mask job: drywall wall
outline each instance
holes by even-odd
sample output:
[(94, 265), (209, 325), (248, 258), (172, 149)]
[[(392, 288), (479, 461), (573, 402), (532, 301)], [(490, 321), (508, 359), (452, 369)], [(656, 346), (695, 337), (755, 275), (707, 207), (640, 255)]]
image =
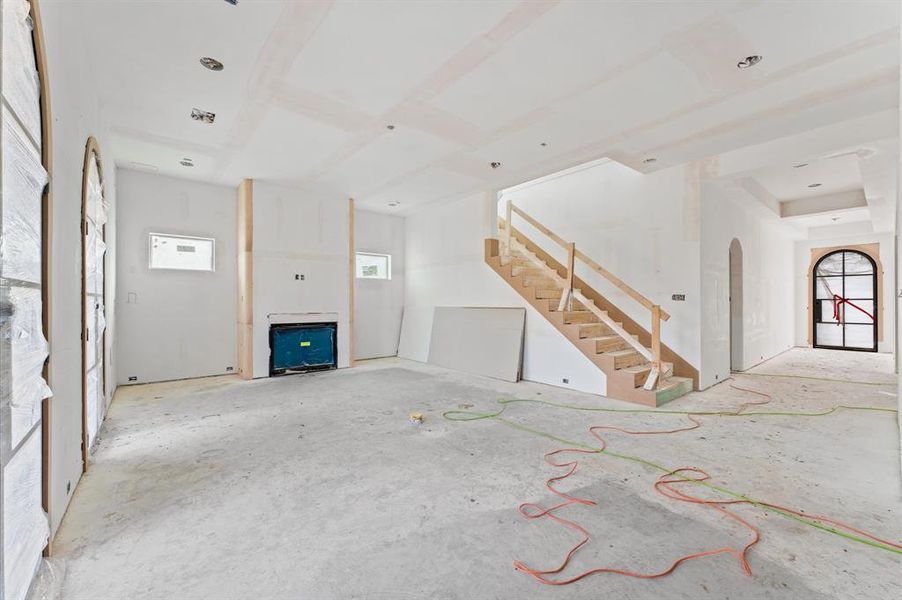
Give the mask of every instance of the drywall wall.
[(106, 339), (108, 361), (106, 393), (107, 403), (113, 398), (118, 365), (111, 347), (116, 334), (115, 294), (116, 186), (114, 153), (107, 146), (108, 128), (103, 118), (90, 64), (84, 51), (82, 32), (71, 25), (80, 7), (71, 3), (41, 2), (47, 54), (51, 105), (53, 148), (51, 258), (50, 269), (50, 359), (49, 382), (54, 394), (48, 401), (50, 416), (49, 463), (49, 512), (52, 532), (57, 530), (82, 473), (81, 443), (82, 439), (81, 246), (80, 230), (82, 173), (86, 140), (92, 135), (98, 140), (104, 169), (104, 196), (109, 205), (109, 218), (106, 229), (107, 253), (106, 276), (107, 322)]
[(891, 353), (895, 351), (895, 302), (894, 293), (896, 288), (895, 277), (895, 241), (893, 233), (872, 233), (868, 234), (799, 241), (795, 242), (794, 267), (794, 305), (795, 321), (794, 340), (796, 346), (809, 346), (809, 289), (812, 284), (809, 275), (812, 249), (840, 247), (869, 244), (878, 244), (880, 261), (883, 271), (883, 311), (877, 315), (882, 322), (883, 339), (878, 342), (878, 351)]
[(707, 181), (702, 184), (701, 205), (701, 353), (700, 387), (705, 388), (729, 377), (731, 369), (730, 284), (729, 250), (733, 239), (738, 240), (742, 254), (742, 311), (741, 370), (747, 369), (794, 346), (794, 313), (792, 288), (794, 272), (792, 232), (779, 222), (779, 218), (743, 189), (725, 181)]
[(396, 216), (359, 210), (355, 212), (355, 251), (391, 255), (391, 280), (355, 279), (354, 348), (354, 359), (365, 359), (397, 355), (404, 301), (405, 262), (404, 257), (404, 218)]
[(429, 205), (405, 219), (405, 249), (406, 267), (405, 300), (399, 356), (423, 362), (428, 358), (434, 310), (436, 306), (467, 307), (527, 307), (523, 368), (523, 379), (600, 394), (605, 392), (605, 378), (604, 374), (512, 289), (484, 262), (484, 238), (493, 237), (497, 198), (494, 194), (477, 194), (456, 200)]
[[(577, 248), (672, 315), (662, 326), (662, 341), (696, 368), (700, 365), (699, 230), (699, 195), (700, 165), (695, 162), (644, 175), (613, 160), (601, 160), (502, 191), (499, 208), (502, 215), (505, 201), (510, 200), (556, 234), (575, 243)], [(599, 275), (577, 261), (576, 274), (649, 331), (651, 323), (650, 312)], [(566, 252), (518, 216), (513, 216), (513, 225), (564, 263)], [(672, 294), (685, 294), (685, 301), (672, 301)]]
[[(269, 327), (271, 315), (279, 315), (280, 322), (292, 322), (291, 315), (297, 315), (297, 321), (304, 321), (317, 320), (316, 314), (322, 315), (321, 321), (338, 320), (338, 367), (347, 367), (349, 363), (350, 270), (349, 265), (349, 203), (347, 199), (320, 196), (297, 189), (254, 180), (253, 189), (253, 364), (253, 377), (266, 377), (269, 373)], [(236, 192), (232, 189), (232, 205), (236, 205)], [(233, 330), (236, 310), (230, 315)]]
[[(229, 373), (235, 369), (237, 354), (237, 333), (234, 325), (237, 308), (237, 261), (236, 257), (237, 211), (234, 188), (191, 181), (126, 169), (118, 169), (118, 184), (118, 326), (117, 355), (119, 383), (142, 383)], [(151, 232), (215, 238), (215, 272), (149, 269), (149, 236)]]

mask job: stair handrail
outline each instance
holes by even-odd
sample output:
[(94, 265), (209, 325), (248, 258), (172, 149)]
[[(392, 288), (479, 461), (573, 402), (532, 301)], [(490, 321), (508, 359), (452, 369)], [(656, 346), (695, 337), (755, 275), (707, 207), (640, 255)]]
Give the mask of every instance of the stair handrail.
[(599, 274), (651, 312), (651, 355), (650, 359), (653, 364), (652, 370), (645, 384), (645, 389), (653, 389), (664, 372), (664, 368), (661, 353), (661, 322), (669, 320), (670, 315), (656, 304), (575, 247), (575, 242), (567, 241), (520, 208), (514, 205), (511, 200), (507, 200), (505, 207), (506, 223), (507, 225), (504, 238), (506, 246), (510, 249), (512, 230), (512, 215), (516, 214), (568, 252), (566, 283), (559, 307), (563, 311), (573, 297), (574, 259), (579, 259), (591, 269)]

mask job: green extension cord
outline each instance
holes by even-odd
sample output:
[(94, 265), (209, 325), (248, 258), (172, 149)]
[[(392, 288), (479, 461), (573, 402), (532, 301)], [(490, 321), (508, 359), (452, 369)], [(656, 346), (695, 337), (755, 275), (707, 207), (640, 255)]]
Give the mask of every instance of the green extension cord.
[[(570, 446), (633, 462), (664, 473), (672, 473), (673, 470), (637, 456), (617, 453), (606, 449), (602, 449), (564, 438), (545, 431), (529, 427), (509, 420), (501, 416), (508, 406), (515, 403), (534, 403), (558, 408), (585, 411), (637, 414), (676, 414), (688, 416), (724, 416), (735, 417), (758, 416), (788, 416), (811, 417), (831, 415), (841, 409), (897, 413), (895, 409), (872, 407), (838, 406), (826, 411), (813, 413), (793, 412), (754, 412), (744, 413), (687, 411), (636, 409), (621, 409), (594, 407), (585, 407), (534, 399), (499, 399), (500, 409), (493, 413), (482, 413), (464, 410), (450, 410), (443, 413), (443, 418), (452, 421), (473, 421), (491, 419), (518, 430), (566, 444)], [(773, 512), (817, 529), (886, 551), (897, 554), (902, 554), (902, 550), (885, 544), (832, 528), (819, 522), (792, 514), (723, 487), (717, 485), (683, 476), (677, 473), (675, 475), (693, 483), (747, 502), (756, 507)]]

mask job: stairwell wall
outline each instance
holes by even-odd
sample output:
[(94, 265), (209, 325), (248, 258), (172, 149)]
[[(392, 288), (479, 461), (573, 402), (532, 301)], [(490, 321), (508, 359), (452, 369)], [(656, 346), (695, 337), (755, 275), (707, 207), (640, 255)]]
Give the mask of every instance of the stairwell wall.
[[(504, 214), (504, 204), (508, 199), (561, 237), (575, 243), (576, 247), (670, 314), (672, 319), (662, 324), (662, 341), (698, 370), (701, 363), (700, 334), (700, 260), (699, 223), (701, 163), (690, 163), (644, 175), (616, 161), (603, 159), (503, 190), (498, 205), (499, 214)], [(650, 312), (601, 276), (577, 261), (576, 274), (647, 330), (651, 328)], [(513, 224), (562, 263), (567, 252), (517, 216), (513, 216)], [(674, 294), (685, 295), (685, 300), (673, 300)]]
[(523, 379), (598, 394), (605, 394), (605, 374), (593, 364), (541, 315), (504, 282), (484, 261), (484, 238), (495, 236), (494, 229), (496, 197), (494, 193), (469, 196), (458, 200), (430, 205), (405, 219), (405, 305), (398, 356), (423, 362), (427, 362), (434, 307), (442, 306), (527, 307)]

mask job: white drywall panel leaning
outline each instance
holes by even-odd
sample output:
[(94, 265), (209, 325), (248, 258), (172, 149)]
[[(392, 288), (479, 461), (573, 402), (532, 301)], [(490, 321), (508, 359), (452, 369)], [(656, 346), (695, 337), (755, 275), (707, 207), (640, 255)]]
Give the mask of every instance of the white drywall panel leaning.
[(466, 307), (435, 307), (428, 362), (437, 366), (514, 382), (519, 381), (522, 367), (523, 344), (526, 312), (524, 308)]

